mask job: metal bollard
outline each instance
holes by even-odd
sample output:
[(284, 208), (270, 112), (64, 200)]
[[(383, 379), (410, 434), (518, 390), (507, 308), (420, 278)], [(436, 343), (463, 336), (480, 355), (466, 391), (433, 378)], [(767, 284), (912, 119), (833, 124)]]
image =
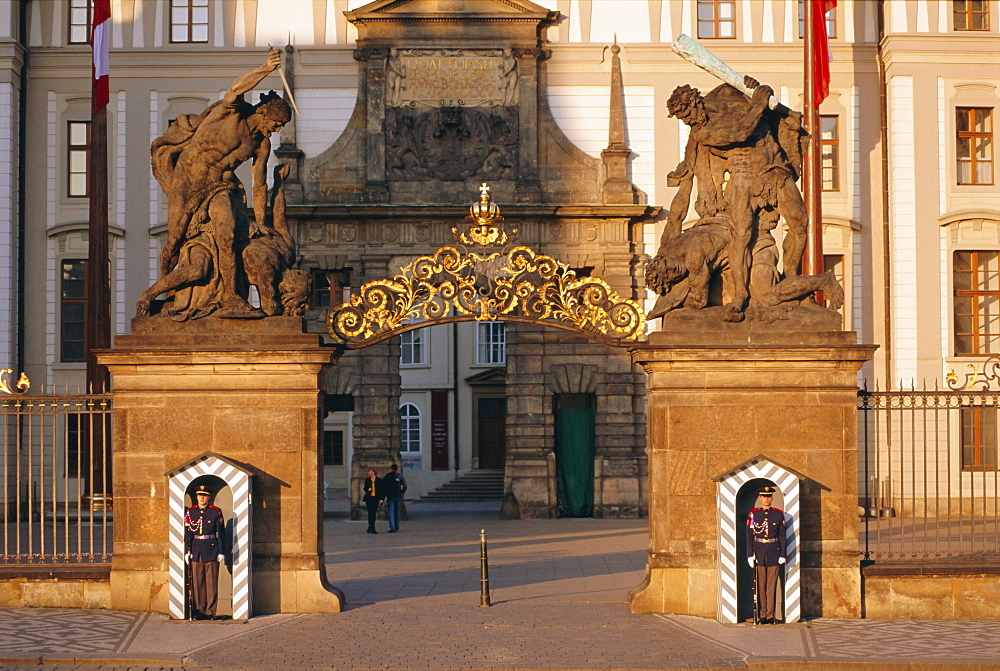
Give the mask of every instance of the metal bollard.
[(486, 533), (484, 528), (481, 532), (481, 600), (480, 607), (491, 607), (489, 588), (488, 561)]

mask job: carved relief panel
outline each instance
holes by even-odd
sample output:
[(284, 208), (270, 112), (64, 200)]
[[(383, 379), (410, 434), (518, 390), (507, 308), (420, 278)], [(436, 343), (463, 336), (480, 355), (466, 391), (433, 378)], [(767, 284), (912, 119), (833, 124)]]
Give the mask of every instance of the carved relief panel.
[(385, 147), (386, 175), (389, 179), (454, 181), (479, 178), (496, 180), (514, 178), (518, 163), (519, 118), (517, 105), (518, 101), (519, 65), (512, 49), (393, 49), (385, 61)]

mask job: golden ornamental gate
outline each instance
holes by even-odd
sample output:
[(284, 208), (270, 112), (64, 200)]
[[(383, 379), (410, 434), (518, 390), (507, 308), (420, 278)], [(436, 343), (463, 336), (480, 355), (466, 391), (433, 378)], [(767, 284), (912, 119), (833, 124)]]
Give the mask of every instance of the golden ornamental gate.
[(361, 348), (398, 334), (429, 325), (461, 321), (510, 321), (532, 323), (568, 330), (609, 345), (624, 346), (644, 336), (646, 319), (643, 309), (636, 301), (619, 296), (604, 280), (594, 277), (579, 277), (567, 264), (524, 246), (514, 246), (518, 229), (505, 230), (499, 208), (491, 199), (487, 183), (480, 186), (480, 200), (470, 207), (468, 228), (451, 227), (457, 246), (443, 246), (432, 254), (416, 258), (391, 279), (368, 282), (346, 303), (332, 309), (326, 322), (332, 338), (350, 348)]

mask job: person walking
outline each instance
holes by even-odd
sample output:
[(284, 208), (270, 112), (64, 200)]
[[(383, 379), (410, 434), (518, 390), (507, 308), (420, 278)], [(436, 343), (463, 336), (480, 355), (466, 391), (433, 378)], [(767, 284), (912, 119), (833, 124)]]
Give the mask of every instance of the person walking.
[(199, 487), (195, 495), (197, 503), (186, 511), (184, 520), (185, 534), (185, 560), (189, 566), (192, 583), (192, 619), (211, 620), (215, 618), (218, 598), (218, 580), (219, 566), (225, 559), (222, 548), (222, 540), (226, 529), (221, 509), (209, 504), (212, 494), (205, 487)]
[(389, 533), (394, 533), (399, 530), (400, 514), (403, 499), (403, 495), (407, 489), (407, 485), (404, 476), (398, 472), (398, 466), (393, 462), (390, 467), (390, 472), (385, 475), (383, 479), (383, 491), (385, 495), (389, 525)]
[(363, 499), (367, 509), (368, 527), (367, 534), (377, 534), (375, 527), (375, 521), (378, 508), (384, 498), (382, 481), (378, 478), (377, 471), (374, 467), (369, 467), (367, 473), (367, 478), (364, 482), (363, 488), (364, 494)]
[(761, 624), (774, 624), (778, 622), (775, 617), (775, 609), (777, 586), (779, 582), (779, 566), (786, 563), (786, 528), (785, 515), (781, 510), (771, 507), (775, 488), (770, 486), (764, 486), (759, 492), (760, 507), (753, 508), (748, 515), (746, 533), (748, 563), (755, 572), (758, 606)]

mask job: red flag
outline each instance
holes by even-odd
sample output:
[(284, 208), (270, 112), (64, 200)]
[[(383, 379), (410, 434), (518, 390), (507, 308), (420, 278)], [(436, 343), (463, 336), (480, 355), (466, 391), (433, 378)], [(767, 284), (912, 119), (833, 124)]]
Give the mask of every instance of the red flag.
[(812, 31), (812, 54), (813, 70), (812, 74), (813, 102), (814, 107), (818, 108), (822, 102), (829, 94), (830, 74), (830, 55), (829, 40), (826, 28), (826, 14), (837, 5), (836, 0), (805, 0), (813, 2), (812, 25), (806, 28)]
[(111, 0), (93, 0), (93, 14), (91, 40), (93, 55), (92, 85), (93, 93), (93, 111), (100, 111), (108, 105), (109, 99), (109, 55), (111, 23)]

